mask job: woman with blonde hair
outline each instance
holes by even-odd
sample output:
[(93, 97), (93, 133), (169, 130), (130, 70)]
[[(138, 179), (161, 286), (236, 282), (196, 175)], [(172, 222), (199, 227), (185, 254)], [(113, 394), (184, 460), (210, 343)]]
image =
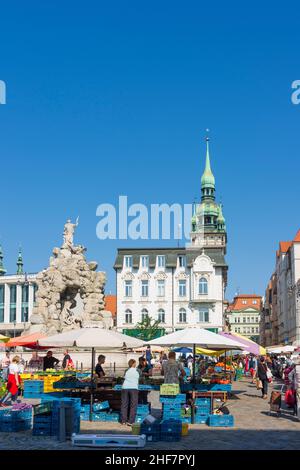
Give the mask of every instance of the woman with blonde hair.
[(136, 368), (137, 364), (134, 359), (130, 359), (128, 363), (129, 368), (127, 370), (125, 374), (125, 378), (124, 382), (122, 386), (121, 399), (121, 423), (126, 424), (130, 426), (135, 422), (136, 412), (138, 404), (138, 397), (139, 393), (138, 389), (139, 385), (139, 379), (140, 375)]
[(20, 384), (19, 370), (20, 358), (19, 356), (14, 356), (9, 366), (7, 386), (7, 391), (5, 395), (1, 400), (0, 402), (0, 406), (7, 406), (5, 403), (10, 397), (12, 402), (17, 400), (18, 395), (18, 391)]

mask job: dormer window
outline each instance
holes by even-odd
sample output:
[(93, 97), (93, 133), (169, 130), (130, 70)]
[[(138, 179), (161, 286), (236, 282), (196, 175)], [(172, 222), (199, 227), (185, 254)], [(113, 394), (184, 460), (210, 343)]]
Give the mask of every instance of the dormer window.
[(164, 268), (165, 266), (165, 257), (164, 255), (161, 255), (157, 256), (157, 264), (158, 268)]
[(182, 268), (182, 267), (186, 267), (186, 256), (182, 255), (179, 255), (178, 258), (178, 266)]
[(125, 268), (132, 268), (132, 257), (131, 255), (127, 255), (125, 256), (124, 257), (124, 264)]

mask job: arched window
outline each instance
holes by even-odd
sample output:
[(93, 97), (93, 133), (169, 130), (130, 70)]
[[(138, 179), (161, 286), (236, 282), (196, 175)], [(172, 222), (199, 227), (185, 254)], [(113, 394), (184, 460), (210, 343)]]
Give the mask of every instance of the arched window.
[(128, 308), (125, 312), (125, 323), (128, 324), (132, 324), (132, 311), (129, 309)]
[(165, 310), (163, 309), (159, 309), (158, 312), (158, 321), (161, 323), (165, 323)]
[(206, 278), (200, 278), (199, 283), (199, 293), (200, 295), (207, 294), (208, 292), (208, 283)]
[(186, 310), (183, 308), (182, 307), (179, 311), (179, 323), (186, 323), (187, 321), (187, 317)]
[(144, 321), (149, 315), (148, 310), (145, 308), (143, 308), (141, 312), (141, 320)]

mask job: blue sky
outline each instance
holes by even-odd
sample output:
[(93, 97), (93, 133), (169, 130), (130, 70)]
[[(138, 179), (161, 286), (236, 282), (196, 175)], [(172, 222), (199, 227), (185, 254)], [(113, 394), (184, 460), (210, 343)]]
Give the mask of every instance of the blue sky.
[(290, 240), (300, 227), (299, 212), (299, 151), (300, 107), (291, 103), (291, 83), (300, 77), (299, 41), (300, 37), (300, 8), (295, 1), (280, 7), (271, 2), (252, 2), (248, 6), (237, 2), (183, 2), (175, 1), (153, 2), (88, 1), (9, 2), (1, 6), (1, 43), (0, 78), (7, 84), (7, 104), (0, 106), (1, 209), (0, 214), (0, 233), (7, 271), (14, 272), (19, 242), (23, 248), (26, 271), (34, 272), (46, 267), (53, 247), (61, 244), (63, 225), (67, 217), (81, 216), (75, 240), (88, 247), (88, 259), (95, 259), (108, 274), (107, 292), (115, 290), (115, 276), (112, 267), (118, 246), (160, 246), (160, 242), (99, 241), (96, 236), (96, 207), (103, 202), (116, 203), (120, 194), (127, 194), (130, 203), (190, 203), (200, 195), (200, 181), (205, 159), (204, 135), (207, 127), (211, 129), (211, 158), (217, 186), (217, 196), (222, 198), (228, 231), (229, 299), (238, 288), (245, 293), (263, 293), (275, 263), (275, 253), (279, 240)]

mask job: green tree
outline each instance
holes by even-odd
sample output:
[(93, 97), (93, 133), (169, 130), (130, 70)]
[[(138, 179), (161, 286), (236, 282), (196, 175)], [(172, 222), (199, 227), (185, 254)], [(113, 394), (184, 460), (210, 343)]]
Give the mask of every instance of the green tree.
[(159, 327), (160, 322), (157, 320), (152, 319), (148, 314), (147, 316), (145, 316), (141, 322), (137, 323), (136, 327), (137, 333), (138, 338), (143, 339), (141, 340), (149, 341), (152, 339), (156, 338), (162, 334), (162, 330)]

